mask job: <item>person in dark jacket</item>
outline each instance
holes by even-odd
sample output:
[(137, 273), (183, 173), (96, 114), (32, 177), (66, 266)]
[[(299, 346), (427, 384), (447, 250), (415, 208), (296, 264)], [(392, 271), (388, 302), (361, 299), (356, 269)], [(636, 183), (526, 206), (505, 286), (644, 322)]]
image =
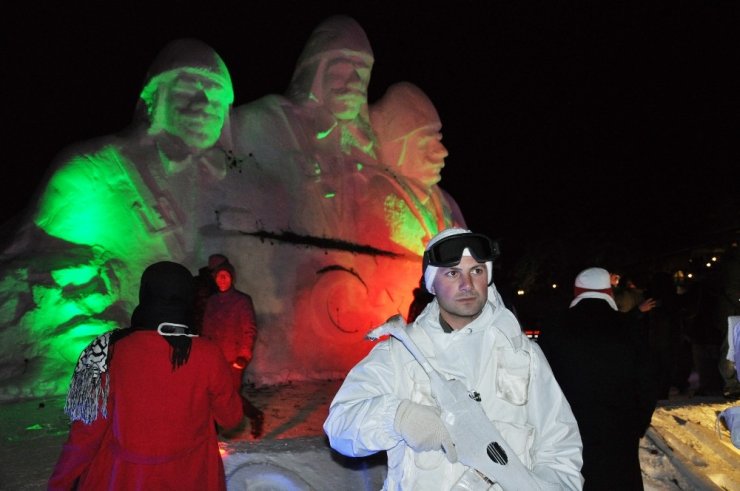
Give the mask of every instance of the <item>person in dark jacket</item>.
[(257, 437), (261, 435), (263, 420), (263, 413), (251, 404), (241, 391), (243, 383), (244, 372), (252, 359), (257, 330), (254, 306), (250, 296), (234, 287), (235, 271), (233, 266), (227, 259), (213, 268), (212, 273), (218, 291), (208, 298), (205, 309), (202, 328), (202, 336), (214, 342), (219, 346), (230, 365), (233, 385), (242, 398), (244, 414), (250, 418), (252, 436)]
[(646, 340), (640, 338), (634, 317), (619, 312), (614, 300), (608, 271), (601, 268), (590, 268), (580, 272), (575, 281), (575, 297), (570, 306), (557, 320), (543, 328), (538, 343), (545, 354), (556, 378), (570, 404), (577, 421), (583, 442), (583, 462), (584, 490), (618, 489), (622, 491), (643, 489), (639, 458), (639, 441), (648, 428), (656, 402)]
[(209, 256), (207, 265), (199, 268), (198, 274), (193, 277), (195, 286), (194, 332), (198, 334), (202, 332), (203, 319), (207, 302), (210, 297), (218, 291), (213, 275), (214, 269), (221, 264), (229, 260), (225, 255), (218, 253), (214, 253)]
[(643, 321), (648, 333), (648, 344), (651, 351), (651, 358), (656, 365), (656, 385), (658, 392), (658, 399), (669, 399), (672, 388), (677, 389), (679, 393), (685, 393), (689, 385), (688, 379), (691, 371), (691, 350), (689, 344), (684, 344), (685, 334), (681, 301), (671, 274), (663, 271), (659, 271), (653, 274), (648, 284), (646, 295), (655, 301), (655, 307), (645, 314)]

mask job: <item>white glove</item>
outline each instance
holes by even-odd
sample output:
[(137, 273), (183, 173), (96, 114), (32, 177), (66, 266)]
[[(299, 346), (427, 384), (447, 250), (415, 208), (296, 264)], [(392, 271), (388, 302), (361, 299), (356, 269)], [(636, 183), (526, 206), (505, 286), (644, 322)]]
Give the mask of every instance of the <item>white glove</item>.
[(443, 449), (448, 460), (452, 463), (457, 462), (457, 454), (450, 435), (440, 417), (440, 410), (436, 407), (418, 404), (404, 398), (398, 407), (394, 421), (394, 430), (399, 433), (411, 448), (418, 452)]

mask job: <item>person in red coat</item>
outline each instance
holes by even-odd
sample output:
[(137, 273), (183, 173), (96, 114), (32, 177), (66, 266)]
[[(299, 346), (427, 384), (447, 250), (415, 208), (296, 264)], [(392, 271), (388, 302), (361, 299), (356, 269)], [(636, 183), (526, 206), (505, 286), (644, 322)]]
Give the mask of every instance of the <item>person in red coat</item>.
[(65, 410), (72, 420), (70, 433), (48, 483), (48, 490), (124, 490), (147, 489), (226, 490), (224, 469), (218, 446), (217, 425), (225, 429), (235, 427), (242, 421), (243, 413), (239, 398), (229, 379), (229, 367), (220, 349), (213, 343), (190, 333), (194, 295), (192, 275), (184, 266), (171, 262), (159, 262), (148, 267), (142, 275), (139, 296), (140, 302), (133, 313), (130, 328), (114, 330), (99, 336), (81, 353), (68, 393)]
[(208, 298), (203, 318), (202, 335), (206, 338), (215, 342), (221, 349), (231, 368), (231, 378), (233, 386), (242, 398), (243, 411), (250, 419), (252, 436), (257, 437), (261, 435), (263, 420), (263, 413), (241, 394), (244, 372), (252, 359), (253, 349), (257, 334), (254, 306), (250, 296), (234, 287), (235, 271), (233, 265), (227, 260), (216, 266), (212, 272), (218, 291)]

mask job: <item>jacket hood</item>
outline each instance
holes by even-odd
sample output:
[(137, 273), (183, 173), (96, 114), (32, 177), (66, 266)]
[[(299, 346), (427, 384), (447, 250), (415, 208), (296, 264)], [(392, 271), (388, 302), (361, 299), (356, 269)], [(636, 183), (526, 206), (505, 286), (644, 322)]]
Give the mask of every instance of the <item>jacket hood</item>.
[[(522, 348), (525, 336), (517, 319), (513, 313), (505, 306), (502, 297), (493, 283), (488, 288), (488, 298), (479, 317), (472, 321), (468, 326), (473, 329), (483, 329), (487, 328), (489, 323), (506, 338), (513, 348), (518, 349)], [(415, 323), (431, 323), (434, 325), (439, 325), (440, 308), (436, 296), (426, 307), (418, 317)]]

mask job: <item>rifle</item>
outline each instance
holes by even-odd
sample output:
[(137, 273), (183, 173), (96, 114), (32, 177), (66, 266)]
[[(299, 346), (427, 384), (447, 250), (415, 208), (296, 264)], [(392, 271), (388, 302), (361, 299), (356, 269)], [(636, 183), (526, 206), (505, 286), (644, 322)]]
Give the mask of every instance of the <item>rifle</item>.
[(401, 315), (396, 315), (367, 334), (367, 339), (376, 340), (385, 335), (390, 335), (400, 341), (422, 367), (430, 378), (432, 394), (441, 408), (441, 418), (452, 438), (460, 462), (476, 470), (490, 480), (496, 482), (506, 491), (513, 490), (531, 491), (541, 489), (536, 479), (522, 463), (484, 412), (482, 408), (459, 380), (446, 380), (439, 372), (434, 369), (421, 351), (406, 332), (406, 325)]

